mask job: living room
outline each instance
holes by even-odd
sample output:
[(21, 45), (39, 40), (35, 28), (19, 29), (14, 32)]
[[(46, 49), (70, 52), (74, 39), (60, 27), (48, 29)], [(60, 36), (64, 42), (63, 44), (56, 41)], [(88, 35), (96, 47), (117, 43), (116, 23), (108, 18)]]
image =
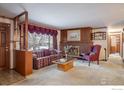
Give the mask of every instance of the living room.
[[(7, 4), (1, 3), (0, 6), (0, 85), (123, 85), (124, 83), (123, 66), (124, 68), (123, 60), (124, 56), (124, 52), (123, 46), (124, 42), (123, 23), (124, 14), (123, 12), (124, 4), (84, 4), (50, 4), (41, 4), (17, 3)], [(36, 10), (42, 11), (40, 12)]]

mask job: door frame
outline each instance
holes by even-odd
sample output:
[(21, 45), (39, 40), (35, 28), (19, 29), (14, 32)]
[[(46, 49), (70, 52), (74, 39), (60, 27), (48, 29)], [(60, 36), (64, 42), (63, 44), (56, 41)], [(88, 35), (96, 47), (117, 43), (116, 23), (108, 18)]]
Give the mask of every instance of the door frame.
[[(6, 38), (8, 38), (6, 41), (7, 48), (6, 46), (5, 51), (5, 52), (8, 52), (6, 54), (8, 55), (5, 55), (6, 61), (5, 59), (6, 64), (5, 62), (5, 68), (0, 68), (1, 69), (9, 69), (10, 67), (10, 51), (11, 53), (10, 48), (10, 35), (11, 31), (10, 33), (11, 25), (12, 24), (8, 23), (0, 22), (0, 25), (6, 25), (7, 27), (5, 28), (8, 28), (4, 31), (6, 31)], [(2, 32), (3, 32), (3, 31), (2, 30)], [(7, 33), (7, 31), (8, 31), (8, 32)], [(6, 51), (6, 50), (7, 50), (8, 51)]]
[(123, 39), (122, 41), (123, 37), (123, 33), (121, 31), (117, 32), (109, 32), (109, 33), (108, 37), (109, 35), (108, 42), (108, 46), (109, 52), (108, 50), (109, 53), (107, 54), (111, 54), (110, 50), (111, 51), (110, 49), (111, 45), (110, 46), (111, 42), (111, 35), (115, 35), (119, 34), (120, 36), (120, 53), (119, 53), (122, 58), (123, 56)]
[[(112, 55), (113, 52), (117, 53), (116, 52), (120, 54), (120, 47), (121, 49), (120, 44), (121, 46), (120, 42), (121, 44), (120, 39), (120, 34), (114, 34), (110, 35), (110, 52)], [(112, 51), (112, 41), (111, 37), (114, 36), (115, 38), (119, 37), (119, 50), (118, 51), (116, 50)], [(116, 48), (117, 48), (117, 47), (116, 46)]]

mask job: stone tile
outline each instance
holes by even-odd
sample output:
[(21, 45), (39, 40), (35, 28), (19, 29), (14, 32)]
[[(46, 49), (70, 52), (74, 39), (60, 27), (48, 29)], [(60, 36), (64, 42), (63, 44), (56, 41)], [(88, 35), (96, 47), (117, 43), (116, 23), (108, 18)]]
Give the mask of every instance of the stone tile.
[(13, 70), (7, 70), (5, 71), (0, 71), (0, 85), (10, 85), (19, 81), (24, 80), (24, 77), (19, 74)]

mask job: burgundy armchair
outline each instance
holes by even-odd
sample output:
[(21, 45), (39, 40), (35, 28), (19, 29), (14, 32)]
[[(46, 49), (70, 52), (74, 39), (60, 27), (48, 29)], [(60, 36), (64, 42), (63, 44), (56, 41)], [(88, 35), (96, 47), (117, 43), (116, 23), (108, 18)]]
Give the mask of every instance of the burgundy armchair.
[(100, 45), (93, 45), (91, 48), (90, 52), (85, 54), (81, 55), (83, 60), (85, 60), (89, 61), (89, 65), (90, 67), (90, 63), (94, 61), (97, 61), (97, 64), (99, 64), (99, 58), (101, 47)]

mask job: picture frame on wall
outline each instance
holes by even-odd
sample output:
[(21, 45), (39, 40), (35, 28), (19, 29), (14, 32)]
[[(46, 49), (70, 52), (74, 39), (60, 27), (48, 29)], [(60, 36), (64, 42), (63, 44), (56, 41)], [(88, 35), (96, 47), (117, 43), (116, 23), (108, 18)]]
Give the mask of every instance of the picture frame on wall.
[(67, 32), (67, 41), (80, 41), (80, 30), (70, 30), (68, 31)]
[(106, 40), (106, 32), (96, 32), (92, 33), (92, 37), (91, 35), (92, 39), (93, 40)]

